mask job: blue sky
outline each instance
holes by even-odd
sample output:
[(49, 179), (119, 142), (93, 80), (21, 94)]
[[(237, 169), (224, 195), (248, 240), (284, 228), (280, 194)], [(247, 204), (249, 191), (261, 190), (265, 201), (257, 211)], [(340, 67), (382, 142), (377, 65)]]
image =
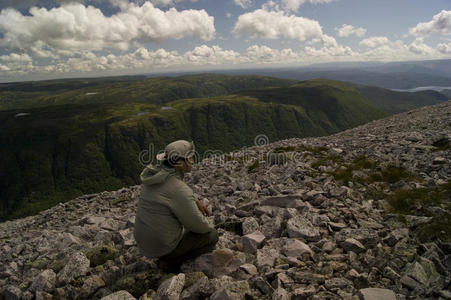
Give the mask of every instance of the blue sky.
[(271, 0), (267, 1), (249, 0), (75, 0), (2, 0), (0, 4), (0, 81), (148, 73), (170, 70), (192, 70), (253, 67), (258, 66), (299, 66), (323, 62), (356, 61), (395, 61), (451, 58), (451, 0)]

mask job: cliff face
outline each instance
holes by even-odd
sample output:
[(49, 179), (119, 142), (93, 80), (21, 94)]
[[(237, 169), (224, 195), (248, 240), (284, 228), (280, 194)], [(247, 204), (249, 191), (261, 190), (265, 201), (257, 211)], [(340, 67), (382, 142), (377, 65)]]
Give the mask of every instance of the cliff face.
[[(4, 159), (0, 163), (0, 193), (1, 207), (0, 220), (26, 216), (40, 211), (58, 203), (83, 194), (115, 189), (137, 183), (137, 177), (142, 167), (170, 142), (177, 139), (194, 140), (199, 154), (209, 150), (229, 151), (252, 144), (256, 134), (265, 134), (271, 141), (291, 137), (319, 136), (334, 133), (379, 118), (385, 114), (373, 106), (355, 90), (342, 85), (333, 85), (325, 83), (315, 87), (303, 86), (285, 90), (281, 88), (272, 92), (269, 99), (261, 97), (267, 92), (255, 90), (248, 95), (236, 95), (182, 100), (166, 103), (164, 108), (153, 104), (132, 103), (120, 104), (71, 104), (32, 109), (29, 115), (17, 117), (19, 110), (0, 112), (0, 120), (3, 124), (0, 134), (0, 153)], [(140, 160), (146, 152), (152, 156)], [(308, 87), (308, 93), (299, 93)]]
[(217, 249), (183, 265), (179, 274), (169, 278), (157, 268), (155, 262), (140, 255), (132, 235), (137, 200), (140, 192), (140, 186), (82, 196), (27, 218), (0, 223), (0, 295), (7, 299), (55, 298), (60, 299), (167, 299), (241, 299), (253, 297), (257, 299), (314, 299), (318, 298), (337, 299), (401, 299), (409, 297), (424, 299), (449, 299), (451, 260), (450, 204), (451, 180), (450, 122), (451, 106), (449, 102), (378, 120), (331, 136), (289, 139), (251, 147), (201, 161), (186, 178), (196, 196), (210, 206), (220, 237)]

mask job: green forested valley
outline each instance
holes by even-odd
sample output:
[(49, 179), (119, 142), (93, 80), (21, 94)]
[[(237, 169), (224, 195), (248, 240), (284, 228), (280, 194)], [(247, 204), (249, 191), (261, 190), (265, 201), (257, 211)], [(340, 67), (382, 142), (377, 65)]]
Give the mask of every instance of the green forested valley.
[[(194, 140), (198, 151), (201, 155), (207, 150), (229, 151), (246, 146), (251, 146), (257, 134), (266, 134), (271, 142), (284, 138), (326, 135), (371, 121), (402, 109), (397, 99), (407, 100), (405, 95), (390, 94), (392, 100), (381, 103), (379, 90), (373, 93), (368, 89), (362, 92), (361, 88), (335, 81), (323, 80), (297, 81), (258, 76), (231, 76), (211, 74), (161, 78), (127, 77), (100, 79), (80, 79), (22, 83), (0, 84), (0, 215), (0, 221), (29, 215), (80, 195), (136, 184), (143, 165), (168, 143), (176, 139)], [(423, 102), (408, 103), (416, 107), (443, 101), (437, 95), (426, 95)]]

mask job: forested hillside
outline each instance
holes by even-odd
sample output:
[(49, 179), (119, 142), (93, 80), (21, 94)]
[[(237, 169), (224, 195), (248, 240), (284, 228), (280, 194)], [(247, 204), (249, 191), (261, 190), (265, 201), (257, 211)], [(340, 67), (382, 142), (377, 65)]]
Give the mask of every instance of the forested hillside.
[[(338, 82), (323, 80), (300, 82), (255, 76), (198, 75), (175, 78), (159, 78), (110, 81), (110, 88), (106, 82), (93, 83), (104, 87), (102, 91), (86, 83), (73, 83), (69, 89), (59, 81), (52, 92), (36, 91), (13, 90), (11, 85), (1, 92), (18, 96), (17, 108), (0, 111), (0, 199), (1, 208), (0, 220), (28, 215), (83, 194), (115, 189), (138, 183), (138, 177), (142, 167), (170, 142), (176, 139), (194, 140), (201, 156), (207, 150), (229, 151), (253, 144), (255, 136), (263, 133), (271, 141), (294, 137), (322, 136), (346, 129), (388, 115), (369, 101), (354, 87)], [(85, 101), (68, 95), (86, 95), (89, 91), (96, 91), (112, 98), (100, 98), (96, 101)], [(155, 94), (148, 94), (152, 88)], [(29, 100), (25, 95), (31, 92)]]

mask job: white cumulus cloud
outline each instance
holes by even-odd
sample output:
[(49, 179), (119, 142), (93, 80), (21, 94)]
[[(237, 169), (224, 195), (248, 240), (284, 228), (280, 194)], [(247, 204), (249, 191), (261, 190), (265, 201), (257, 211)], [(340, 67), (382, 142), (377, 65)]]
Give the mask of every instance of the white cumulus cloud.
[(234, 0), (234, 3), (239, 6), (243, 8), (247, 8), (251, 6), (253, 3), (253, 1), (251, 0)]
[(26, 74), (34, 69), (33, 62), (32, 58), (28, 54), (10, 53), (12, 54), (4, 55), (0, 56), (0, 71), (9, 73), (18, 74)]
[(440, 53), (445, 54), (449, 54), (447, 55), (451, 54), (451, 42), (449, 43), (441, 43), (437, 45), (437, 48)]
[(353, 57), (357, 55), (357, 53), (353, 51), (350, 47), (346, 47), (338, 44), (335, 38), (324, 34), (321, 38), (314, 42), (322, 42), (322, 48), (314, 48), (310, 46), (305, 47), (305, 53), (307, 57), (322, 57), (326, 58), (341, 57)]
[(432, 20), (428, 22), (423, 22), (418, 24), (413, 28), (410, 29), (409, 32), (411, 35), (418, 36), (425, 36), (433, 33), (446, 34), (451, 34), (451, 11), (442, 10), (441, 12), (433, 16)]
[(268, 11), (261, 9), (259, 9), (252, 12), (240, 15), (236, 23), (233, 31), (238, 36), (248, 36), (255, 38), (277, 39), (282, 37), (302, 41), (307, 39), (321, 37), (322, 35), (322, 30), (320, 25), (317, 21), (302, 17), (298, 17), (293, 15), (287, 15), (281, 11)]
[(309, 2), (313, 4), (328, 3), (335, 1), (336, 0), (282, 0), (282, 6), (285, 10), (292, 11), (298, 11), (299, 7), (303, 4), (307, 2)]
[(389, 39), (386, 37), (380, 36), (378, 37), (373, 37), (367, 38), (361, 41), (359, 44), (362, 45), (372, 48), (373, 48), (389, 43)]
[[(150, 0), (150, 2), (156, 6), (161, 7), (165, 7), (172, 6), (176, 5), (176, 4), (187, 0)], [(189, 0), (191, 2), (197, 2), (197, 0)], [(146, 0), (141, 0), (137, 3), (142, 2)]]
[(0, 32), (4, 35), (0, 40), (0, 47), (23, 49), (28, 49), (35, 47), (42, 49), (46, 46), (56, 49), (69, 49), (100, 50), (106, 48), (114, 48), (124, 50), (128, 49), (133, 42), (150, 42), (171, 39), (180, 39), (186, 37), (197, 37), (203, 40), (210, 40), (215, 36), (214, 18), (208, 15), (205, 10), (187, 10), (179, 11), (174, 8), (164, 11), (154, 7), (149, 1), (140, 6), (132, 3), (122, 3), (120, 12), (109, 17), (105, 16), (100, 9), (78, 3), (65, 4), (60, 7), (51, 9), (33, 7), (29, 10), (30, 16), (22, 14), (14, 9), (5, 9), (0, 12)]
[(240, 55), (238, 52), (231, 50), (225, 50), (218, 46), (214, 46), (210, 47), (206, 45), (201, 45), (192, 50), (185, 53), (184, 58), (188, 64), (205, 65), (212, 64), (216, 65), (227, 64), (232, 64), (240, 62)]
[(434, 53), (434, 49), (425, 44), (423, 38), (416, 38), (408, 47), (409, 51), (410, 51), (415, 54), (420, 55), (433, 55)]
[(359, 26), (358, 28), (351, 25), (345, 24), (343, 24), (340, 28), (336, 28), (336, 29), (338, 32), (338, 36), (343, 37), (347, 37), (352, 35), (356, 35), (357, 37), (361, 37), (365, 35), (366, 31), (367, 30)]
[(27, 54), (22, 54), (12, 53), (8, 55), (4, 55), (0, 56), (0, 61), (6, 62), (21, 63), (27, 63), (32, 62), (32, 58)]

